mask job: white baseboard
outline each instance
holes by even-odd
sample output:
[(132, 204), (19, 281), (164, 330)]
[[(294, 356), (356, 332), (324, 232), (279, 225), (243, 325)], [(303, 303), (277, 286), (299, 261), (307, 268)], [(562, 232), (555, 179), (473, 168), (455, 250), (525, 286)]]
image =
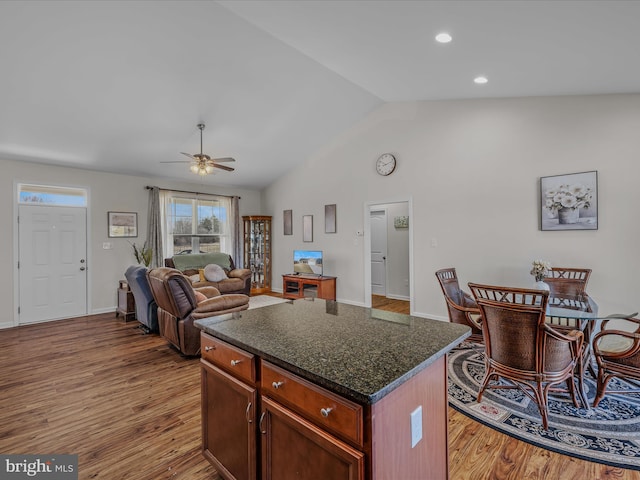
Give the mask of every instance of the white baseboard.
[(392, 299), (404, 301), (410, 301), (410, 297), (406, 296), (398, 295), (387, 295), (386, 297), (390, 299)]

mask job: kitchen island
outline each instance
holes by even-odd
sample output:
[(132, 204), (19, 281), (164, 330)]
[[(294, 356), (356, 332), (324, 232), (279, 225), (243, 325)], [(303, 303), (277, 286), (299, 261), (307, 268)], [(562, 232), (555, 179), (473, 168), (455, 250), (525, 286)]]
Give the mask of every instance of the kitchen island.
[(203, 453), (226, 479), (325, 479), (381, 480), (396, 479), (448, 479), (446, 353), (470, 335), (469, 327), (328, 301), (302, 299), (277, 305), (195, 321), (202, 330), (202, 387)]

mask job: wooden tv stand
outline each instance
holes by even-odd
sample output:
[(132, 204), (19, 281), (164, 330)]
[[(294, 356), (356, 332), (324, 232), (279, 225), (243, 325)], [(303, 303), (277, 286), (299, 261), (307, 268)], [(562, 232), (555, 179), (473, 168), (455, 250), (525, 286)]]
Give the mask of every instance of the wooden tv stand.
[(301, 274), (297, 275), (293, 274), (283, 274), (283, 298), (294, 299), (312, 297), (327, 300), (336, 300), (336, 277), (324, 276), (316, 276)]

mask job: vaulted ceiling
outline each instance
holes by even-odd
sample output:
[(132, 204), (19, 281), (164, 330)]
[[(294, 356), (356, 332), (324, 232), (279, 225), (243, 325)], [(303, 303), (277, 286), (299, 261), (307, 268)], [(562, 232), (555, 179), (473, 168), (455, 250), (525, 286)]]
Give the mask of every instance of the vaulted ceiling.
[[(640, 43), (640, 2), (630, 1), (194, 1), (6, 1), (0, 1), (0, 159), (41, 162), (120, 173), (173, 178), (219, 185), (261, 188), (304, 161), (318, 149), (385, 102), (467, 98), (640, 92), (640, 67), (635, 50)], [(205, 123), (203, 151), (214, 157), (234, 157), (236, 170), (199, 178), (189, 171), (188, 164), (162, 162), (187, 159), (178, 152), (199, 153), (200, 139), (197, 123)], [(454, 36), (450, 44), (438, 44), (433, 37), (443, 30)], [(488, 77), (484, 86), (472, 82), (479, 74)]]

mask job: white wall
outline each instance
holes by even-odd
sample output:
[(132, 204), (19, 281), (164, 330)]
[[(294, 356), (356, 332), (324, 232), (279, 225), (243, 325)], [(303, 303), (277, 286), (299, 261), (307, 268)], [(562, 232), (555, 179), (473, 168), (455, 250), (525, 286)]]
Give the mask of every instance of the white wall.
[[(136, 263), (132, 251), (131, 243), (141, 244), (146, 240), (148, 208), (148, 192), (145, 185), (155, 185), (160, 187), (225, 195), (240, 195), (240, 215), (260, 215), (260, 192), (246, 189), (209, 186), (204, 184), (177, 182), (153, 178), (111, 174), (94, 171), (24, 162), (0, 160), (0, 217), (4, 230), (0, 238), (0, 265), (4, 265), (0, 278), (0, 304), (4, 306), (0, 312), (0, 325), (12, 326), (17, 309), (16, 300), (17, 292), (13, 285), (16, 269), (13, 244), (16, 226), (14, 193), (15, 183), (49, 184), (89, 188), (88, 225), (88, 257), (89, 313), (97, 313), (115, 310), (117, 302), (116, 293), (119, 279), (124, 278), (124, 272), (129, 265)], [(109, 238), (107, 232), (107, 211), (129, 211), (138, 213), (139, 237), (125, 239)], [(109, 250), (103, 249), (103, 242), (110, 242), (114, 247)], [(243, 259), (233, 259), (241, 264)]]
[[(599, 303), (603, 312), (633, 312), (640, 309), (639, 253), (640, 221), (636, 209), (640, 201), (638, 182), (640, 147), (640, 94), (469, 100), (385, 104), (301, 166), (263, 191), (263, 212), (274, 216), (273, 284), (278, 286), (279, 276), (291, 270), (291, 251), (301, 247), (301, 215), (313, 213), (315, 222), (314, 242), (303, 246), (325, 251), (325, 273), (337, 276), (337, 299), (354, 303), (364, 304), (364, 241), (355, 232), (363, 230), (364, 205), (413, 198), (412, 229), (414, 252), (414, 314), (446, 319), (445, 303), (433, 273), (439, 268), (456, 266), (462, 285), (470, 281), (507, 285), (532, 286), (533, 278), (528, 274), (532, 260), (542, 258), (557, 266), (579, 266), (593, 268), (588, 290)], [(539, 177), (580, 172), (598, 170), (599, 231), (539, 231)], [(375, 158), (386, 151), (397, 155), (398, 167), (390, 177), (377, 176), (374, 167)], [(323, 234), (323, 205), (337, 203), (338, 233)], [(294, 209), (294, 236), (282, 236), (282, 210)], [(434, 238), (438, 247), (430, 246)]]

